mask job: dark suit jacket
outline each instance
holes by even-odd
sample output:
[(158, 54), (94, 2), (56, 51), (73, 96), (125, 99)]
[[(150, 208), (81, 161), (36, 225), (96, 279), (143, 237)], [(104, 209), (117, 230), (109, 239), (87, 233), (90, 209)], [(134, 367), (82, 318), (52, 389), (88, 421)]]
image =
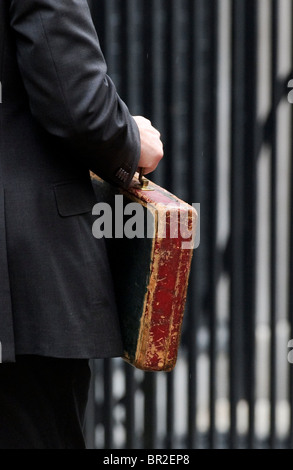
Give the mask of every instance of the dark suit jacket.
[(14, 361), (15, 354), (35, 354), (58, 357), (81, 358), (118, 356), (123, 353), (110, 273), (103, 240), (97, 241), (92, 234), (92, 207), (96, 203), (89, 176), (89, 168), (111, 183), (127, 187), (137, 169), (140, 145), (138, 129), (126, 106), (119, 97), (113, 84), (106, 73), (106, 67), (86, 0), (0, 0), (0, 57), (2, 93), (0, 108), (0, 333), (3, 361)]

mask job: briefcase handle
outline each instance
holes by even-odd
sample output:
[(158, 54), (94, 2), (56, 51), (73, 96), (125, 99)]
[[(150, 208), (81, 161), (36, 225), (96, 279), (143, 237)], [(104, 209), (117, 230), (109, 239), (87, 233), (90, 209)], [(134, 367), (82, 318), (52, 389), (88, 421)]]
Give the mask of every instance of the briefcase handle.
[(154, 191), (154, 189), (149, 186), (149, 182), (151, 182), (145, 177), (144, 176), (144, 168), (142, 167), (141, 166), (138, 170), (139, 175), (138, 178), (139, 183), (134, 186), (143, 191)]

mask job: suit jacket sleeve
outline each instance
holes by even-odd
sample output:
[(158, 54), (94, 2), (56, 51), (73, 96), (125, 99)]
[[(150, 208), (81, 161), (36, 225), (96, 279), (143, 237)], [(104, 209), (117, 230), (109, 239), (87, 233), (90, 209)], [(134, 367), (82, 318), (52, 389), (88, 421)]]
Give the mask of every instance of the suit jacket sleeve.
[(140, 152), (140, 141), (138, 128), (127, 107), (118, 95), (113, 83), (107, 74), (107, 70), (96, 32), (86, 0), (10, 0), (10, 23), (15, 35), (17, 52), (18, 64), (28, 96), (32, 114), (47, 131), (71, 144), (78, 156), (91, 170), (110, 182), (128, 187), (137, 168)]

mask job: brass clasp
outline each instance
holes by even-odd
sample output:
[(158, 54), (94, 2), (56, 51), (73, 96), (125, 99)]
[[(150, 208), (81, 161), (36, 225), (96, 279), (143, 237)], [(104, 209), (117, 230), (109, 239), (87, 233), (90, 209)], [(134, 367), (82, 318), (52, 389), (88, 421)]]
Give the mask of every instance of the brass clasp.
[(140, 168), (139, 171), (139, 185), (136, 185), (136, 187), (143, 191), (154, 191), (154, 189), (149, 187), (149, 180), (143, 176), (144, 168)]

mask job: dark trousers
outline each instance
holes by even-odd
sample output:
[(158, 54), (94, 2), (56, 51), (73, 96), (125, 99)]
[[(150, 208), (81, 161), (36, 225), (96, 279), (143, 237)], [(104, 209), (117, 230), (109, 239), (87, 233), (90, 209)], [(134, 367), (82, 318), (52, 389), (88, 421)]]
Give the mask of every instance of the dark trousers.
[(88, 360), (72, 359), (58, 359), (35, 356), (18, 356), (16, 363), (0, 364), (0, 449), (84, 449), (83, 424), (88, 395), (90, 379), (90, 370)]

